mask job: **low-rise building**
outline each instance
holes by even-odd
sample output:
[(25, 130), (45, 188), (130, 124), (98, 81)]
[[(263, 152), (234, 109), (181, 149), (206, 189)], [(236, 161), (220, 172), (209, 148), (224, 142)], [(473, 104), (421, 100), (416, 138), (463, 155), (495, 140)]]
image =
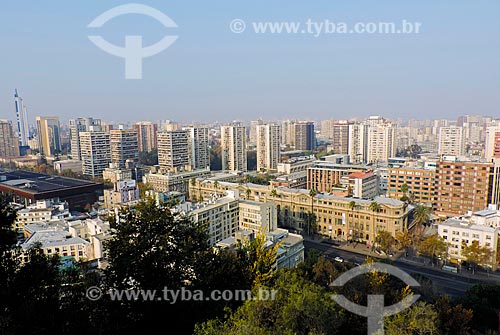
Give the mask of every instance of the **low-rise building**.
[(114, 183), (114, 188), (104, 190), (104, 204), (106, 208), (110, 209), (118, 207), (137, 204), (140, 199), (140, 190), (136, 184), (135, 180), (123, 180)]
[(372, 199), (379, 195), (379, 183), (377, 175), (372, 172), (362, 173), (364, 172), (357, 172), (342, 177), (341, 184), (346, 186), (349, 191), (349, 195), (355, 198), (366, 199)]
[(132, 172), (132, 171), (133, 170), (124, 168), (122, 169), (118, 168), (115, 163), (110, 163), (110, 167), (104, 169), (103, 174), (103, 179), (106, 180), (111, 181), (109, 182), (114, 183), (125, 180), (129, 180), (133, 179)]
[(64, 170), (69, 170), (79, 174), (80, 173), (82, 173), (82, 161), (74, 159), (70, 159), (66, 160), (54, 161), (54, 170), (61, 174)]
[(313, 189), (319, 192), (331, 192), (332, 188), (337, 187), (340, 185), (342, 177), (355, 172), (366, 172), (370, 171), (370, 168), (364, 166), (354, 165), (337, 164), (330, 162), (316, 161), (315, 164), (307, 169), (307, 189)]
[(280, 186), (290, 188), (305, 189), (307, 185), (307, 171), (300, 171), (289, 174), (286, 174), (279, 176), (275, 179), (270, 181), (270, 184), (276, 187)]
[(62, 202), (57, 198), (53, 199), (39, 200), (28, 206), (17, 211), (17, 216), (14, 224), (14, 228), (19, 231), (23, 229), (25, 225), (37, 222), (41, 223), (46, 222), (62, 220), (71, 217), (71, 213), (69, 211), (67, 202)]
[(209, 170), (201, 169), (203, 170), (198, 170), (182, 172), (178, 173), (165, 173), (167, 174), (152, 173), (146, 174), (143, 178), (143, 182), (150, 185), (153, 190), (161, 192), (168, 192), (175, 191), (183, 193), (188, 195), (190, 180), (201, 177), (207, 177), (211, 175)]
[(463, 248), (465, 245), (470, 246), (475, 241), (477, 241), (480, 247), (485, 247), (491, 250), (492, 256), (489, 262), (481, 265), (495, 265), (497, 261), (496, 257), (497, 251), (499, 228), (497, 227), (491, 227), (483, 225), (473, 224), (454, 218), (452, 218), (438, 224), (438, 235), (444, 239), (449, 244), (448, 249), (448, 257), (451, 261), (459, 263), (467, 260), (463, 253)]
[(298, 172), (307, 171), (307, 168), (313, 166), (316, 159), (314, 155), (308, 156), (293, 157), (283, 162), (277, 164), (277, 169), (278, 173), (286, 174), (290, 174)]
[[(399, 199), (405, 195), (414, 203), (422, 203), (430, 206), (434, 203), (435, 187), (435, 179), (436, 175), (434, 169), (431, 169), (408, 167), (389, 168), (389, 176), (388, 195), (389, 197)], [(408, 188), (406, 195), (402, 190), (402, 186), (406, 184)]]

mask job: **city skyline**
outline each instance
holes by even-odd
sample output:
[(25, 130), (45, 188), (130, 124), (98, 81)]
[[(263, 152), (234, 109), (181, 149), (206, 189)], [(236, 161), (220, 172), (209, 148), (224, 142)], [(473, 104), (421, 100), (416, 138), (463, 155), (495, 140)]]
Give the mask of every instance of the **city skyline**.
[[(250, 120), (259, 117), (313, 119), (364, 117), (371, 115), (383, 115), (388, 118), (440, 117), (449, 118), (464, 114), (498, 115), (499, 98), (494, 89), (499, 83), (499, 46), (490, 42), (498, 39), (500, 29), (495, 13), (499, 12), (500, 3), (482, 0), (481, 6), (463, 1), (449, 1), (436, 5), (381, 2), (375, 5), (363, 1), (361, 5), (333, 3), (307, 7), (292, 3), (287, 8), (261, 1), (250, 4), (233, 4), (225, 0), (216, 5), (199, 2), (188, 4), (166, 4), (159, 1), (142, 2), (163, 12), (176, 22), (179, 27), (166, 32), (180, 36), (175, 44), (160, 54), (144, 60), (144, 77), (136, 81), (123, 79), (123, 60), (109, 55), (96, 48), (86, 37), (92, 32), (86, 26), (99, 14), (121, 3), (117, 1), (70, 4), (60, 1), (44, 5), (28, 0), (14, 3), (6, 3), (0, 16), (5, 29), (0, 34), (0, 43), (18, 52), (4, 54), (1, 69), (3, 79), (0, 85), (0, 107), (2, 118), (15, 119), (12, 91), (18, 88), (30, 110), (30, 124), (36, 115), (58, 115), (63, 123), (75, 115), (90, 115), (111, 121), (175, 119), (181, 122), (218, 120), (225, 123), (233, 119)], [(360, 21), (417, 21), (422, 23), (421, 33), (413, 35), (380, 35), (376, 34), (350, 35), (295, 36), (284, 34), (257, 35), (247, 31), (238, 35), (230, 31), (229, 24), (235, 18), (246, 20), (292, 21), (303, 22), (309, 19), (355, 22)], [(162, 36), (166, 29), (150, 18), (127, 14), (110, 22), (99, 30), (105, 38), (118, 45), (123, 44), (124, 34), (144, 34), (145, 44), (152, 44)], [(37, 53), (28, 51), (36, 47)]]

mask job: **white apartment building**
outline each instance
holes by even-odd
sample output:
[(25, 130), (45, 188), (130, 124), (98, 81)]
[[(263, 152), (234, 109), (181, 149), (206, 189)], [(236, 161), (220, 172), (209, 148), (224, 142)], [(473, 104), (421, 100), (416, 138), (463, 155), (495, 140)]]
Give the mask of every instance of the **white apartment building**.
[(378, 178), (376, 174), (372, 172), (357, 172), (341, 177), (341, 184), (345, 185), (350, 191), (350, 195), (354, 198), (367, 199), (372, 199), (379, 195), (379, 183)]
[(209, 168), (210, 164), (209, 141), (209, 129), (206, 127), (188, 127), (184, 129), (188, 132), (189, 165), (190, 164), (192, 170), (201, 169), (205, 169)]
[(238, 125), (221, 126), (221, 140), (222, 168), (223, 170), (238, 171), (247, 171), (247, 163), (246, 140), (246, 130), (244, 126)]
[(309, 156), (305, 156), (295, 157), (291, 158), (285, 162), (277, 163), (277, 169), (278, 173), (289, 174), (299, 172), (303, 172), (307, 171), (307, 168), (313, 166), (316, 159), (314, 155)]
[(485, 153), (485, 158), (489, 161), (495, 158), (500, 158), (500, 126), (491, 126), (486, 129)]
[(158, 145), (158, 160), (161, 172), (177, 172), (190, 170), (189, 157), (188, 131), (184, 130), (174, 130), (172, 131), (163, 131), (157, 133)]
[(499, 228), (473, 224), (454, 218), (452, 218), (438, 224), (438, 235), (444, 239), (449, 244), (448, 249), (448, 258), (454, 261), (462, 262), (466, 260), (465, 256), (462, 253), (462, 247), (464, 244), (469, 246), (474, 241), (478, 241), (479, 246), (489, 248), (492, 252), (491, 264), (496, 264), (496, 253), (497, 249)]
[(389, 157), (395, 156), (395, 128), (392, 123), (388, 122), (381, 122), (372, 124), (368, 127), (367, 160), (368, 163), (373, 163), (384, 162), (388, 161)]
[(349, 127), (348, 150), (348, 153), (350, 157), (350, 161), (354, 164), (367, 163), (368, 143), (368, 126), (364, 124), (350, 124)]
[(256, 234), (260, 232), (266, 233), (277, 229), (277, 210), (275, 205), (271, 203), (257, 202), (253, 201), (241, 200), (239, 203), (239, 229), (256, 232)]
[(138, 162), (138, 138), (137, 131), (129, 129), (125, 130), (110, 130), (110, 146), (111, 162), (115, 164), (119, 168), (126, 168), (126, 161)]
[(110, 139), (110, 135), (108, 132), (96, 131), (79, 133), (80, 139), (80, 150), (82, 163), (82, 170), (83, 174), (93, 177), (101, 177), (104, 170), (108, 167), (111, 160)]
[(447, 127), (442, 127), (439, 129), (438, 144), (438, 152), (440, 155), (459, 156), (464, 155), (465, 150), (463, 128), (455, 126), (449, 126)]
[(14, 225), (15, 229), (22, 230), (27, 225), (38, 222), (38, 223), (45, 222), (56, 221), (71, 217), (67, 202), (60, 202), (58, 198), (53, 199), (37, 200), (37, 202), (17, 211), (17, 216)]
[(280, 159), (280, 128), (278, 125), (270, 124), (266, 124), (264, 125), (257, 125), (256, 128), (257, 160), (257, 171), (276, 171), (278, 163)]

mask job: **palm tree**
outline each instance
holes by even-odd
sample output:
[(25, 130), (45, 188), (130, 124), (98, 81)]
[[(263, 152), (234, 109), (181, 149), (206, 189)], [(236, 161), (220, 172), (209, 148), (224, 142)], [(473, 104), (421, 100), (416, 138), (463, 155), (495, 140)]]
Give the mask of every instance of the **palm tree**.
[(408, 229), (405, 228), (402, 232), (397, 232), (396, 235), (396, 239), (403, 249), (407, 250), (408, 247), (411, 246), (412, 242), (411, 234), (409, 233)]
[(374, 241), (375, 235), (375, 230), (376, 232), (375, 226), (376, 222), (375, 221), (375, 216), (376, 218), (375, 212), (377, 212), (377, 213), (381, 210), (381, 206), (379, 203), (375, 202), (371, 202), (369, 206), (369, 209), (373, 212), (372, 219), (372, 229), (371, 236)]
[(277, 195), (277, 190), (274, 188), (273, 188), (270, 193), (270, 196), (274, 198), (277, 197), (278, 193)]
[(429, 222), (430, 218), (430, 211), (428, 207), (421, 205), (417, 205), (414, 211), (412, 223), (414, 227), (414, 235), (420, 237), (420, 236), (423, 232), (423, 225), (428, 222)]
[(245, 191), (247, 201), (249, 198), (251, 193), (251, 189), (247, 187)]
[[(351, 211), (352, 219), (352, 224), (354, 220), (354, 217), (353, 212), (356, 207), (356, 202), (354, 200), (349, 202), (348, 207)], [(353, 231), (355, 231), (355, 235), (357, 234), (355, 230)]]
[(400, 199), (401, 201), (408, 202), (409, 200), (409, 198), (407, 194), (409, 189), (408, 185), (405, 183), (401, 185), (400, 190), (403, 194), (403, 195)]
[(312, 188), (309, 192), (309, 196), (311, 197), (311, 215), (308, 215), (307, 225), (308, 227), (308, 234), (310, 234), (310, 229), (312, 225), (316, 223), (317, 222), (312, 222), (313, 220), (316, 221), (316, 218), (314, 212), (314, 198), (317, 194), (317, 190), (313, 189)]

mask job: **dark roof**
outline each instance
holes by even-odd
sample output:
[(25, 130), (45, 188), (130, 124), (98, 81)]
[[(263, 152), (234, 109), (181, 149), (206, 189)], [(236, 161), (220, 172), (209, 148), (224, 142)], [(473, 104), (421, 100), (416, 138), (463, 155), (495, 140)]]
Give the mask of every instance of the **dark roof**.
[(73, 188), (79, 188), (89, 186), (95, 186), (99, 184), (84, 180), (44, 174), (21, 170), (16, 170), (8, 171), (0, 170), (0, 186), (14, 190), (19, 190), (24, 192), (33, 194), (65, 190)]

